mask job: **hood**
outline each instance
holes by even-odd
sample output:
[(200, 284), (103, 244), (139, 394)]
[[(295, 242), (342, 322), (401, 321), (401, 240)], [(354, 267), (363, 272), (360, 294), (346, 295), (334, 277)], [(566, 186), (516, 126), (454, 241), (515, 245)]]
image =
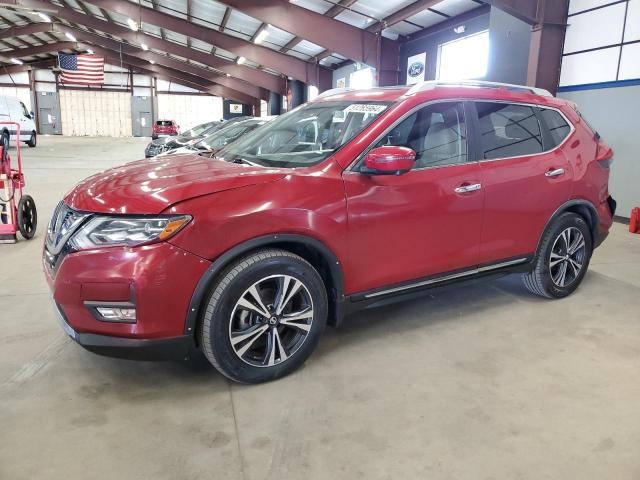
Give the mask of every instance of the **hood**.
[(76, 210), (104, 213), (156, 214), (174, 204), (194, 197), (236, 188), (275, 181), (285, 176), (286, 170), (236, 164), (191, 154), (185, 154), (146, 159), (130, 163), (94, 175), (77, 184), (65, 197), (65, 203)]

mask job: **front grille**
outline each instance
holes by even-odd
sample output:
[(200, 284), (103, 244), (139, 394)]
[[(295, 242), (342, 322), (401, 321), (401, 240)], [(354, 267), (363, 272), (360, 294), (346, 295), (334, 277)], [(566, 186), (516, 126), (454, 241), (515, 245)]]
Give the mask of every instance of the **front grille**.
[(56, 207), (47, 228), (44, 257), (47, 264), (54, 273), (61, 260), (68, 251), (67, 245), (68, 241), (75, 232), (89, 215), (88, 213), (78, 212), (69, 207), (61, 201)]

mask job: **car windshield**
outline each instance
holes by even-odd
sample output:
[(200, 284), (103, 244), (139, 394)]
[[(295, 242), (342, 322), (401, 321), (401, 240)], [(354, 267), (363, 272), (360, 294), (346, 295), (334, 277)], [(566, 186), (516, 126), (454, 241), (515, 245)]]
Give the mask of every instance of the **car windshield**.
[(218, 125), (220, 123), (218, 122), (207, 122), (209, 123), (204, 123), (196, 126), (188, 130), (185, 135), (187, 136), (194, 137), (199, 136), (207, 131), (213, 127)]
[(232, 162), (243, 161), (263, 166), (294, 168), (317, 164), (327, 158), (353, 138), (387, 109), (389, 103), (369, 101), (357, 102), (336, 102), (309, 103), (277, 118), (268, 124), (223, 149), (217, 156), (221, 159)]
[(234, 141), (242, 135), (256, 128), (266, 122), (264, 121), (254, 121), (250, 120), (231, 124), (219, 130), (212, 134), (207, 136), (202, 140), (193, 145), (198, 150), (217, 150)]

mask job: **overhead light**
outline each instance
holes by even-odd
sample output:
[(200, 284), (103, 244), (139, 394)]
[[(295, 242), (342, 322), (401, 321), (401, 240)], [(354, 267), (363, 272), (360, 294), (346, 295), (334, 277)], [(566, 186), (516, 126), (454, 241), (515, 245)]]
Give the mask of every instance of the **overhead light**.
[(51, 23), (51, 18), (47, 15), (46, 14), (41, 12), (37, 12), (37, 14), (43, 21)]
[(232, 76), (228, 73), (226, 73), (226, 76), (228, 77)]
[(131, 30), (136, 31), (139, 29), (137, 22), (130, 18), (128, 18), (127, 21), (127, 23), (131, 29)]
[(151, 59), (148, 60), (150, 64), (155, 64), (155, 61)]
[(239, 56), (236, 61), (237, 63), (237, 64), (241, 65), (245, 63), (246, 62), (246, 58), (243, 56)]
[(24, 62), (20, 60), (15, 58), (11, 58), (11, 62), (17, 65), (22, 65), (23, 63)]
[(265, 25), (261, 30), (256, 37), (254, 41), (257, 44), (261, 44), (269, 35), (269, 33), (267, 29), (269, 25)]
[(465, 25), (461, 25), (454, 28), (454, 32), (457, 34), (461, 34), (465, 32), (466, 28)]
[(74, 42), (78, 41), (77, 40), (75, 36), (69, 32), (65, 32), (65, 36), (70, 40)]
[(150, 48), (144, 43), (141, 43), (141, 48), (146, 51)]
[(87, 49), (87, 54), (92, 55), (94, 54), (94, 51), (91, 49)]

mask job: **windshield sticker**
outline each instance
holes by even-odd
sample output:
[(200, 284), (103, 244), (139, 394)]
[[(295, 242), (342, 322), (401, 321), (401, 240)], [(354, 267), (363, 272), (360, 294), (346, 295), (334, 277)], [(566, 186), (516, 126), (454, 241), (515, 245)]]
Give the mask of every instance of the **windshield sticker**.
[(373, 104), (352, 104), (343, 111), (346, 113), (364, 113), (379, 114), (387, 108), (387, 105)]

